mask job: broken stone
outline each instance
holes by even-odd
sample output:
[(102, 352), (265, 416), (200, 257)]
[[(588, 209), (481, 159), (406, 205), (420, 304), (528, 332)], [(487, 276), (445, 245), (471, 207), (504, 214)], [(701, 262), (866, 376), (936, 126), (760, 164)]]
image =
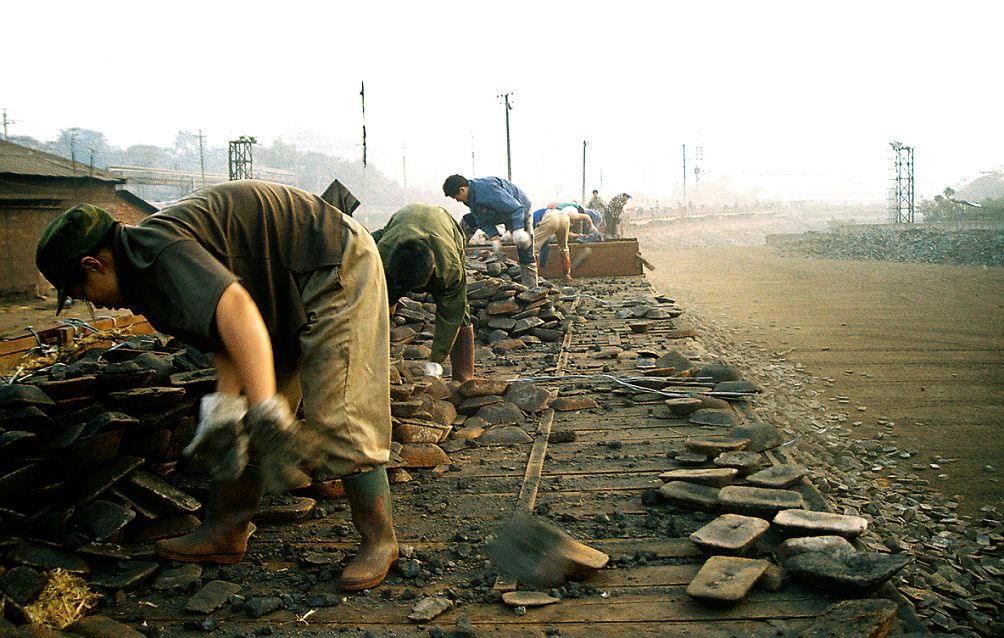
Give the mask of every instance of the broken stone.
[(489, 303), (486, 309), (489, 315), (512, 315), (520, 310), (519, 304), (510, 298)]
[(681, 373), (695, 367), (688, 357), (674, 350), (668, 352), (657, 359), (655, 363), (657, 368), (672, 368)]
[(701, 405), (701, 400), (696, 398), (688, 397), (667, 399), (665, 403), (671, 413), (677, 416), (687, 416), (693, 414)]
[(769, 565), (768, 561), (726, 556), (711, 556), (688, 586), (686, 592), (691, 597), (706, 603), (731, 605), (744, 598), (764, 573)]
[(162, 570), (154, 580), (151, 586), (154, 590), (165, 591), (176, 589), (183, 590), (200, 581), (203, 569), (201, 565), (197, 564), (187, 563), (175, 568)]
[(517, 320), (512, 330), (512, 334), (515, 336), (526, 334), (536, 327), (542, 326), (545, 322), (538, 317), (532, 316)]
[(107, 395), (111, 403), (127, 411), (148, 411), (162, 407), (176, 405), (185, 397), (185, 388), (168, 386), (166, 387), (147, 387), (125, 390), (108, 392)]
[(807, 472), (806, 468), (793, 464), (785, 464), (774, 465), (748, 476), (746, 480), (752, 485), (761, 487), (778, 488), (786, 488), (791, 486), (800, 481)]
[(731, 485), (722, 489), (718, 496), (720, 506), (728, 511), (756, 516), (774, 516), (778, 511), (786, 509), (800, 509), (804, 507), (803, 496), (797, 492), (786, 490)]
[(725, 394), (742, 394), (759, 393), (763, 390), (759, 386), (752, 382), (747, 380), (738, 380), (736, 381), (724, 381), (715, 385), (713, 392)]
[(42, 464), (38, 463), (28, 463), (17, 468), (0, 476), (0, 498), (5, 498), (11, 495), (25, 491), (30, 486), (41, 476)]
[(720, 490), (714, 487), (679, 481), (662, 484), (658, 491), (659, 496), (665, 501), (681, 507), (691, 509), (711, 511), (718, 509), (718, 497)]
[(432, 400), (431, 416), (433, 421), (444, 426), (450, 426), (457, 416), (457, 410), (453, 404), (444, 400)]
[(796, 509), (778, 512), (773, 521), (777, 525), (788, 532), (800, 535), (835, 535), (850, 539), (861, 535), (867, 530), (868, 522), (864, 517), (823, 512), (800, 510)]
[(741, 555), (746, 554), (758, 538), (764, 534), (769, 528), (769, 523), (761, 518), (744, 516), (733, 514), (724, 514), (690, 535), (690, 540), (707, 553), (714, 554), (726, 554)]
[(516, 297), (519, 301), (530, 304), (546, 299), (548, 294), (547, 290), (541, 287), (535, 287), (519, 293)]
[(283, 606), (283, 600), (277, 596), (255, 596), (247, 599), (244, 603), (243, 608), (245, 612), (251, 618), (259, 618), (275, 611)]
[(413, 422), (398, 422), (394, 424), (392, 432), (393, 436), (393, 440), (403, 443), (438, 443), (445, 439), (448, 434), (449, 430), (445, 428), (435, 426), (431, 424), (425, 425)]
[(514, 404), (526, 413), (531, 413), (538, 412), (546, 408), (550, 400), (550, 394), (546, 389), (529, 382), (522, 382), (518, 381), (512, 383), (509, 387), (504, 396), (504, 400)]
[(680, 451), (675, 454), (674, 459), (678, 464), (686, 466), (697, 466), (705, 464), (708, 460), (709, 457), (705, 454), (687, 451)]
[(577, 434), (575, 430), (569, 429), (552, 429), (548, 436), (548, 443), (566, 443), (575, 442), (577, 439)]
[(737, 381), (742, 379), (742, 375), (739, 369), (735, 365), (713, 362), (699, 364), (693, 376), (711, 378), (716, 384), (726, 381)]
[(502, 593), (502, 599), (505, 604), (514, 607), (539, 607), (557, 603), (561, 600), (542, 592), (519, 590)]
[(87, 574), (91, 571), (89, 565), (77, 556), (55, 548), (23, 543), (13, 553), (11, 557), (15, 562), (32, 567), (44, 572), (59, 568), (75, 574)]
[(738, 451), (725, 452), (717, 456), (714, 460), (714, 464), (721, 467), (731, 467), (737, 469), (742, 476), (759, 470), (767, 463), (760, 453), (747, 450)]
[(588, 578), (607, 565), (609, 556), (576, 540), (555, 526), (527, 514), (520, 514), (500, 530), (495, 540), (488, 544), (486, 551), (496, 567), (522, 582), (538, 587), (559, 587), (569, 580), (582, 580)]
[(48, 577), (32, 567), (22, 565), (13, 568), (0, 575), (0, 591), (20, 606), (24, 606), (35, 600), (48, 583)]
[(750, 438), (737, 438), (729, 436), (720, 436), (718, 437), (706, 437), (702, 438), (694, 437), (690, 437), (684, 442), (684, 446), (690, 451), (703, 454), (716, 456), (721, 453), (732, 451), (744, 450), (750, 443)]
[(523, 429), (516, 426), (503, 426), (492, 428), (486, 431), (478, 437), (477, 442), (488, 445), (498, 444), (505, 445), (514, 445), (532, 443), (533, 439)]
[(185, 609), (196, 613), (209, 614), (215, 611), (227, 603), (230, 597), (240, 593), (241, 589), (237, 584), (219, 580), (214, 580), (209, 582), (187, 601)]
[(745, 449), (755, 452), (762, 452), (777, 447), (783, 443), (779, 429), (769, 424), (756, 422), (736, 426), (730, 431), (730, 435), (737, 438), (745, 438), (749, 439), (750, 443)]
[(398, 418), (406, 418), (415, 416), (423, 412), (426, 403), (419, 399), (404, 401), (396, 401), (391, 403), (391, 415)]
[(438, 465), (449, 464), (450, 460), (448, 455), (437, 444), (407, 444), (401, 446), (400, 455), (404, 462), (406, 468), (432, 468)]
[(92, 615), (82, 617), (64, 628), (67, 633), (84, 638), (145, 638), (145, 634), (135, 630), (128, 626), (109, 617), (101, 615)]
[(426, 622), (434, 618), (448, 609), (453, 608), (453, 603), (450, 599), (439, 596), (429, 597), (423, 599), (413, 607), (412, 611), (408, 618), (415, 622)]
[(851, 543), (846, 538), (839, 536), (810, 536), (786, 539), (778, 549), (778, 555), (781, 561), (802, 553), (813, 552), (836, 553), (853, 553), (857, 551)]
[(563, 334), (561, 330), (542, 327), (534, 327), (530, 333), (540, 339), (541, 341), (550, 343), (559, 341), (563, 338)]
[(892, 555), (875, 552), (835, 553), (812, 552), (795, 555), (785, 561), (784, 566), (795, 576), (807, 584), (841, 595), (867, 595), (875, 590), (909, 563), (911, 559), (903, 554)]
[(694, 424), (724, 427), (731, 427), (736, 425), (735, 419), (732, 413), (726, 410), (706, 409), (698, 409), (689, 417), (689, 422)]
[(79, 467), (106, 462), (111, 460), (118, 454), (120, 445), (123, 439), (124, 431), (120, 428), (113, 430), (101, 432), (88, 436), (82, 436), (78, 439), (70, 450), (70, 457)]
[(431, 350), (428, 346), (413, 344), (411, 344), (402, 349), (402, 358), (409, 361), (424, 360), (428, 360), (431, 355)]
[(485, 395), (487, 396), (472, 397), (464, 400), (458, 407), (458, 413), (466, 415), (473, 415), (480, 409), (485, 406), (501, 402), (503, 401), (502, 397), (494, 395)]
[(149, 561), (130, 560), (132, 561), (120, 561), (94, 570), (88, 577), (88, 581), (92, 584), (106, 589), (117, 590), (129, 590), (137, 587), (151, 577), (160, 566), (158, 562)]
[(479, 378), (473, 378), (463, 383), (459, 386), (459, 390), (462, 395), (467, 398), (494, 395), (501, 395), (505, 394), (509, 386), (508, 382), (500, 380)]
[(0, 388), (0, 409), (13, 409), (34, 406), (42, 409), (55, 407), (55, 402), (35, 385), (25, 384), (2, 384)]
[(134, 489), (134, 493), (145, 500), (164, 506), (178, 513), (194, 513), (202, 507), (199, 501), (160, 478), (142, 470), (136, 470), (129, 475), (128, 482)]
[(522, 411), (514, 404), (503, 401), (484, 406), (480, 408), (475, 416), (482, 418), (490, 425), (510, 425), (522, 422), (524, 418)]
[(103, 500), (97, 500), (88, 504), (79, 510), (72, 519), (73, 524), (82, 530), (89, 540), (96, 541), (105, 541), (124, 527), (135, 518), (136, 514), (133, 510), (118, 504)]
[(663, 482), (678, 481), (683, 481), (716, 487), (721, 487), (731, 484), (734, 479), (738, 476), (738, 470), (730, 468), (691, 469), (677, 469), (662, 473), (659, 477)]
[(897, 605), (892, 601), (884, 599), (843, 600), (830, 607), (797, 634), (795, 638), (882, 638), (888, 634), (897, 614)]
[(560, 396), (551, 402), (551, 407), (557, 411), (572, 411), (595, 408), (599, 407), (596, 401), (591, 397), (580, 395), (575, 396), (565, 397)]

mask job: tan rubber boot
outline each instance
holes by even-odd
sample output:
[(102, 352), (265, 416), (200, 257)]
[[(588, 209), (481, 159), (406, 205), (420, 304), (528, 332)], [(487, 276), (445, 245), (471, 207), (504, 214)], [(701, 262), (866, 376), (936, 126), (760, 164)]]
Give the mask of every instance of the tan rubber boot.
[(564, 280), (567, 282), (572, 282), (571, 268), (571, 264), (570, 253), (566, 252), (562, 252), (561, 255)]
[(211, 489), (205, 515), (201, 525), (191, 533), (175, 538), (158, 541), (155, 547), (156, 554), (168, 559), (188, 563), (209, 562), (223, 564), (238, 563), (246, 553), (248, 540), (256, 528), (250, 521), (256, 512), (262, 496), (262, 485), (256, 470), (249, 467), (239, 479), (215, 483)]
[(399, 548), (394, 531), (390, 490), (385, 467), (381, 466), (368, 472), (341, 478), (350, 505), (353, 522), (361, 537), (361, 541), (357, 554), (344, 569), (341, 578), (341, 588), (345, 591), (359, 591), (375, 587), (382, 582), (399, 554)]
[(474, 359), (475, 343), (472, 325), (461, 326), (450, 354), (452, 373), (452, 379), (462, 383), (473, 378), (474, 374)]

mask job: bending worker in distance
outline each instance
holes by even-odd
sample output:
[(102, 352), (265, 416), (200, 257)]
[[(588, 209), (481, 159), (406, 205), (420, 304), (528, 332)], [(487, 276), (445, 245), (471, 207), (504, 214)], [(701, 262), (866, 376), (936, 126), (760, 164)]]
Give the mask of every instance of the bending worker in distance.
[(386, 275), (389, 303), (392, 309), (401, 297), (411, 291), (431, 293), (436, 305), (436, 318), (430, 363), (436, 365), (426, 367), (426, 374), (441, 374), (442, 370), (438, 365), (450, 354), (453, 379), (462, 383), (474, 377), (474, 337), (467, 297), (465, 266), (465, 235), (453, 217), (443, 208), (429, 205), (409, 204), (392, 215), (385, 227), (373, 233)]
[(443, 184), (444, 195), (464, 204), (470, 209), (477, 227), (485, 233), (490, 240), (501, 237), (497, 227), (501, 223), (510, 232), (515, 243), (520, 267), (522, 283), (529, 287), (537, 286), (537, 267), (533, 251), (531, 204), (529, 199), (523, 191), (509, 181), (498, 177), (473, 178), (469, 180), (461, 175), (455, 174), (448, 177)]
[(591, 233), (598, 233), (589, 215), (579, 212), (580, 208), (573, 204), (567, 203), (553, 204), (548, 208), (533, 212), (534, 227), (534, 249), (538, 256), (538, 269), (542, 268), (546, 265), (550, 248), (548, 242), (551, 236), (555, 236), (562, 261), (562, 268), (564, 280), (568, 282), (572, 281), (570, 251), (568, 242), (571, 222), (580, 222), (589, 225)]
[[(203, 397), (196, 434), (184, 454), (198, 453), (211, 462), (212, 485), (202, 524), (191, 534), (158, 542), (155, 550), (163, 557), (184, 562), (234, 563), (243, 559), (263, 491), (285, 491), (299, 461), (310, 458), (316, 468), (342, 478), (354, 524), (362, 539), (357, 553), (342, 573), (341, 588), (354, 592), (380, 584), (398, 554), (386, 469), (391, 441), (389, 398), (389, 325), (384, 277), (377, 249), (367, 230), (317, 196), (296, 188), (254, 180), (239, 180), (202, 189), (132, 226), (122, 225), (101, 209), (86, 203), (63, 213), (47, 227), (37, 245), (36, 264), (58, 292), (57, 314), (67, 295), (89, 301), (100, 307), (127, 308), (146, 317), (155, 328), (212, 354), (217, 374), (217, 390)], [(293, 420), (302, 393), (305, 423)]]

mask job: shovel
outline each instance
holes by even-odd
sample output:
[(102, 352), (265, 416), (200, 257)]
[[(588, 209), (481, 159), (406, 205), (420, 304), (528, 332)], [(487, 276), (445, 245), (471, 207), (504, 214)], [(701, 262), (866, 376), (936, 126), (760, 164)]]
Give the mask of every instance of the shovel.
[(526, 514), (517, 514), (512, 521), (503, 527), (486, 549), (488, 555), (497, 567), (512, 578), (539, 588), (559, 587), (569, 580), (581, 580), (587, 578), (605, 566), (609, 560), (608, 555), (578, 542), (554, 526)]

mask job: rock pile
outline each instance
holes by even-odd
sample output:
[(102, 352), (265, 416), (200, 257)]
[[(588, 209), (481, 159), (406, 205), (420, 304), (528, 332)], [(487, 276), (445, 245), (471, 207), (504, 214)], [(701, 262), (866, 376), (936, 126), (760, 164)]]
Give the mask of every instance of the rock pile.
[(879, 260), (997, 267), (1004, 267), (1004, 230), (951, 229), (934, 226), (914, 225), (865, 225), (843, 227), (835, 232), (811, 232), (794, 235), (767, 235), (767, 243), (782, 255), (789, 256), (861, 260)]

